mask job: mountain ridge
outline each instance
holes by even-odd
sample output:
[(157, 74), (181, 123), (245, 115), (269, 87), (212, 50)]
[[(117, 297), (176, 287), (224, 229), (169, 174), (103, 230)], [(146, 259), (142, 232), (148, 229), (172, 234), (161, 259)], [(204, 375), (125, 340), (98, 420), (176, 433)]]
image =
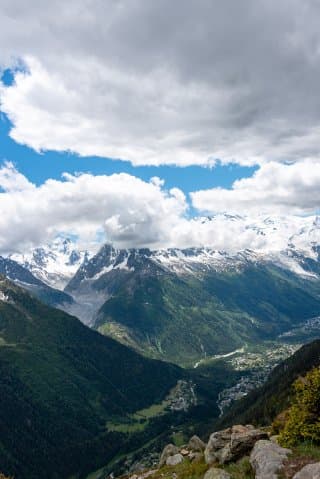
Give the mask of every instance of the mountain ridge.
[(114, 431), (108, 426), (108, 422), (160, 402), (185, 374), (181, 369), (173, 365), (144, 358), (128, 348), (88, 328), (77, 319), (57, 309), (44, 305), (26, 291), (1, 276), (0, 281), (0, 372), (1, 394), (0, 425), (2, 433), (0, 440), (0, 459), (2, 471), (19, 479), (58, 478), (63, 478), (79, 472), (89, 472), (113, 457), (124, 444), (130, 449), (130, 441), (142, 442), (149, 436), (151, 427), (147, 426), (144, 434), (130, 437), (119, 431)]

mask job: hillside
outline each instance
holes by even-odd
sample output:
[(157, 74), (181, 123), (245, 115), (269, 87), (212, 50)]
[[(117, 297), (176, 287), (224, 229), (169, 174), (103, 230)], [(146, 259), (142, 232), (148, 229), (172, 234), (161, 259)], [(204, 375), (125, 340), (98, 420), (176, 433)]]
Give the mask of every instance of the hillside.
[[(203, 251), (189, 250), (176, 256), (171, 252), (170, 260), (148, 250), (117, 250), (106, 244), (93, 258), (80, 268), (65, 290), (79, 303), (83, 302), (88, 318), (88, 304), (90, 304), (93, 327), (151, 357), (168, 360), (183, 365), (192, 366), (200, 359), (229, 352), (249, 344), (277, 338), (278, 335), (311, 318), (320, 315), (319, 280), (307, 279), (272, 263), (258, 261), (256, 256), (249, 252), (233, 258), (225, 257), (217, 258), (205, 256)], [(179, 262), (182, 272), (175, 271)]]
[(320, 365), (320, 340), (317, 340), (305, 345), (301, 348), (293, 355), (277, 366), (271, 373), (268, 379), (264, 385), (248, 394), (248, 396), (241, 400), (236, 402), (216, 424), (215, 427), (223, 427), (231, 424), (252, 422), (259, 425), (266, 425), (271, 423), (276, 415), (288, 407), (292, 393), (292, 384), (297, 377), (305, 375), (312, 367)]
[[(125, 444), (130, 449), (127, 434), (106, 428), (107, 422), (161, 402), (184, 375), (176, 366), (143, 358), (128, 348), (87, 328), (76, 319), (63, 312), (46, 306), (35, 299), (22, 289), (5, 279), (1, 279), (0, 290), (0, 385), (1, 389), (0, 426), (0, 460), (2, 472), (14, 475), (16, 479), (64, 478), (81, 470), (83, 474), (108, 461)], [(136, 437), (136, 445), (144, 438)], [(146, 429), (145, 438), (149, 435)]]
[(34, 275), (27, 267), (23, 266), (13, 259), (7, 258), (0, 256), (0, 274), (5, 276), (30, 292), (40, 300), (51, 306), (60, 307), (69, 307), (72, 305), (73, 301), (72, 297), (63, 291), (56, 289), (48, 285)]

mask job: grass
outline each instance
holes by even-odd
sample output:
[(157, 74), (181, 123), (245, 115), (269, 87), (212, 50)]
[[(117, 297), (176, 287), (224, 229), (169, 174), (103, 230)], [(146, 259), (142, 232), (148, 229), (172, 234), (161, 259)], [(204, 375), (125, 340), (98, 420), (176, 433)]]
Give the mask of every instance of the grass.
[(197, 462), (191, 463), (187, 460), (182, 463), (176, 466), (165, 466), (158, 470), (155, 474), (150, 477), (153, 479), (173, 479), (171, 478), (180, 479), (202, 479), (205, 473), (208, 469), (208, 464), (207, 466), (204, 462), (196, 463)]
[(175, 431), (172, 435), (172, 441), (177, 447), (181, 447), (186, 441), (184, 440), (186, 439), (184, 434), (180, 431), (176, 432)]
[(108, 430), (113, 432), (128, 433), (133, 433), (140, 432), (144, 430), (147, 424), (147, 422), (141, 423), (137, 421), (127, 422), (114, 422), (108, 421), (106, 425)]
[(135, 413), (134, 416), (137, 420), (142, 418), (146, 418), (146, 419), (154, 417), (164, 413), (166, 408), (170, 403), (170, 401), (166, 400), (165, 400), (158, 404), (154, 404), (146, 408), (140, 410)]
[(133, 433), (142, 431), (149, 425), (149, 420), (155, 417), (158, 417), (166, 413), (166, 409), (171, 402), (165, 399), (160, 403), (151, 405), (151, 406), (137, 411), (133, 414), (128, 414), (127, 416), (119, 418), (115, 418), (112, 420), (107, 422), (106, 426), (109, 431), (119, 432), (124, 433)]
[(279, 479), (292, 479), (295, 473), (299, 471), (306, 465), (313, 462), (318, 462), (320, 459), (320, 446), (313, 444), (310, 442), (303, 442), (292, 448), (292, 453), (287, 460), (284, 465), (283, 469), (279, 475)]
[(304, 442), (293, 448), (293, 454), (297, 456), (306, 456), (316, 460), (320, 461), (320, 446), (318, 445), (313, 444), (310, 442)]
[[(182, 462), (182, 463), (175, 466), (165, 466), (154, 472), (149, 478), (154, 479), (203, 479), (205, 473), (210, 467), (203, 460), (200, 462), (191, 462), (187, 459)], [(223, 469), (230, 474), (232, 479), (254, 479), (255, 475), (249, 461), (249, 457), (245, 457), (236, 463), (233, 463), (223, 467)], [(220, 468), (222, 466), (215, 466)]]
[(230, 464), (224, 468), (227, 472), (231, 475), (232, 479), (253, 479), (255, 478), (255, 474), (252, 468), (248, 457), (244, 457), (239, 462)]

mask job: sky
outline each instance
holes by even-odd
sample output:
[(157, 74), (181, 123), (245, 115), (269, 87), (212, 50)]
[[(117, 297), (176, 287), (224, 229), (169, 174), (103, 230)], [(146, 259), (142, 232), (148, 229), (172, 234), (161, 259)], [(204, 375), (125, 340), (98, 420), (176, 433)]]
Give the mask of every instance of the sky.
[[(320, 190), (320, 33), (318, 22), (320, 7), (317, 1), (209, 0), (150, 1), (146, 0), (53, 0), (49, 5), (39, 1), (2, 0), (0, 11), (0, 254), (22, 251), (49, 241), (57, 235), (74, 236), (86, 247), (101, 241), (110, 241), (122, 247), (209, 246), (235, 248), (249, 247), (255, 242), (242, 223), (236, 231), (222, 218), (225, 213), (254, 219), (262, 215), (305, 217), (319, 212)], [(219, 215), (219, 233), (202, 218)]]

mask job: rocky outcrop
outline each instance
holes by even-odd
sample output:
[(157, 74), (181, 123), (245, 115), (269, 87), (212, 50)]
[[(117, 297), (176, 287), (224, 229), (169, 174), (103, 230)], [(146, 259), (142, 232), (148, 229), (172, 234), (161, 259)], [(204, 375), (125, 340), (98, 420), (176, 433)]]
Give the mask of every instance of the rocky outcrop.
[(192, 436), (188, 443), (187, 448), (192, 451), (197, 452), (201, 452), (205, 450), (206, 445), (198, 436), (194, 435), (195, 436)]
[(231, 475), (225, 471), (224, 470), (213, 467), (212, 467), (205, 473), (204, 478), (205, 479), (231, 479)]
[(201, 462), (203, 459), (203, 453), (206, 446), (205, 444), (198, 436), (194, 435), (189, 441), (187, 445), (185, 445), (180, 448), (172, 444), (167, 444), (163, 450), (160, 458), (159, 467), (161, 467), (166, 464), (172, 466), (176, 465), (180, 463), (186, 458), (192, 462)]
[(281, 447), (277, 444), (268, 440), (260, 440), (256, 442), (256, 443), (250, 455), (250, 462), (255, 472), (255, 479), (277, 479), (279, 471), (282, 469), (283, 465), (289, 454), (291, 454), (291, 449), (286, 449)]
[(294, 475), (293, 479), (319, 479), (320, 477), (320, 462), (312, 464), (309, 464), (302, 468), (298, 473)]
[(173, 444), (170, 444), (166, 445), (162, 452), (159, 463), (160, 468), (161, 467), (166, 464), (167, 459), (170, 457), (175, 455), (179, 453), (179, 448), (177, 447)]
[(218, 461), (221, 465), (236, 460), (249, 453), (252, 449), (257, 441), (268, 437), (267, 433), (255, 428), (250, 425), (244, 426), (238, 425), (227, 429), (213, 433), (210, 437), (209, 441), (204, 452), (206, 464), (212, 464)]
[(166, 465), (169, 466), (175, 466), (181, 463), (184, 459), (182, 455), (183, 454), (178, 453), (177, 454), (170, 456), (166, 459)]

